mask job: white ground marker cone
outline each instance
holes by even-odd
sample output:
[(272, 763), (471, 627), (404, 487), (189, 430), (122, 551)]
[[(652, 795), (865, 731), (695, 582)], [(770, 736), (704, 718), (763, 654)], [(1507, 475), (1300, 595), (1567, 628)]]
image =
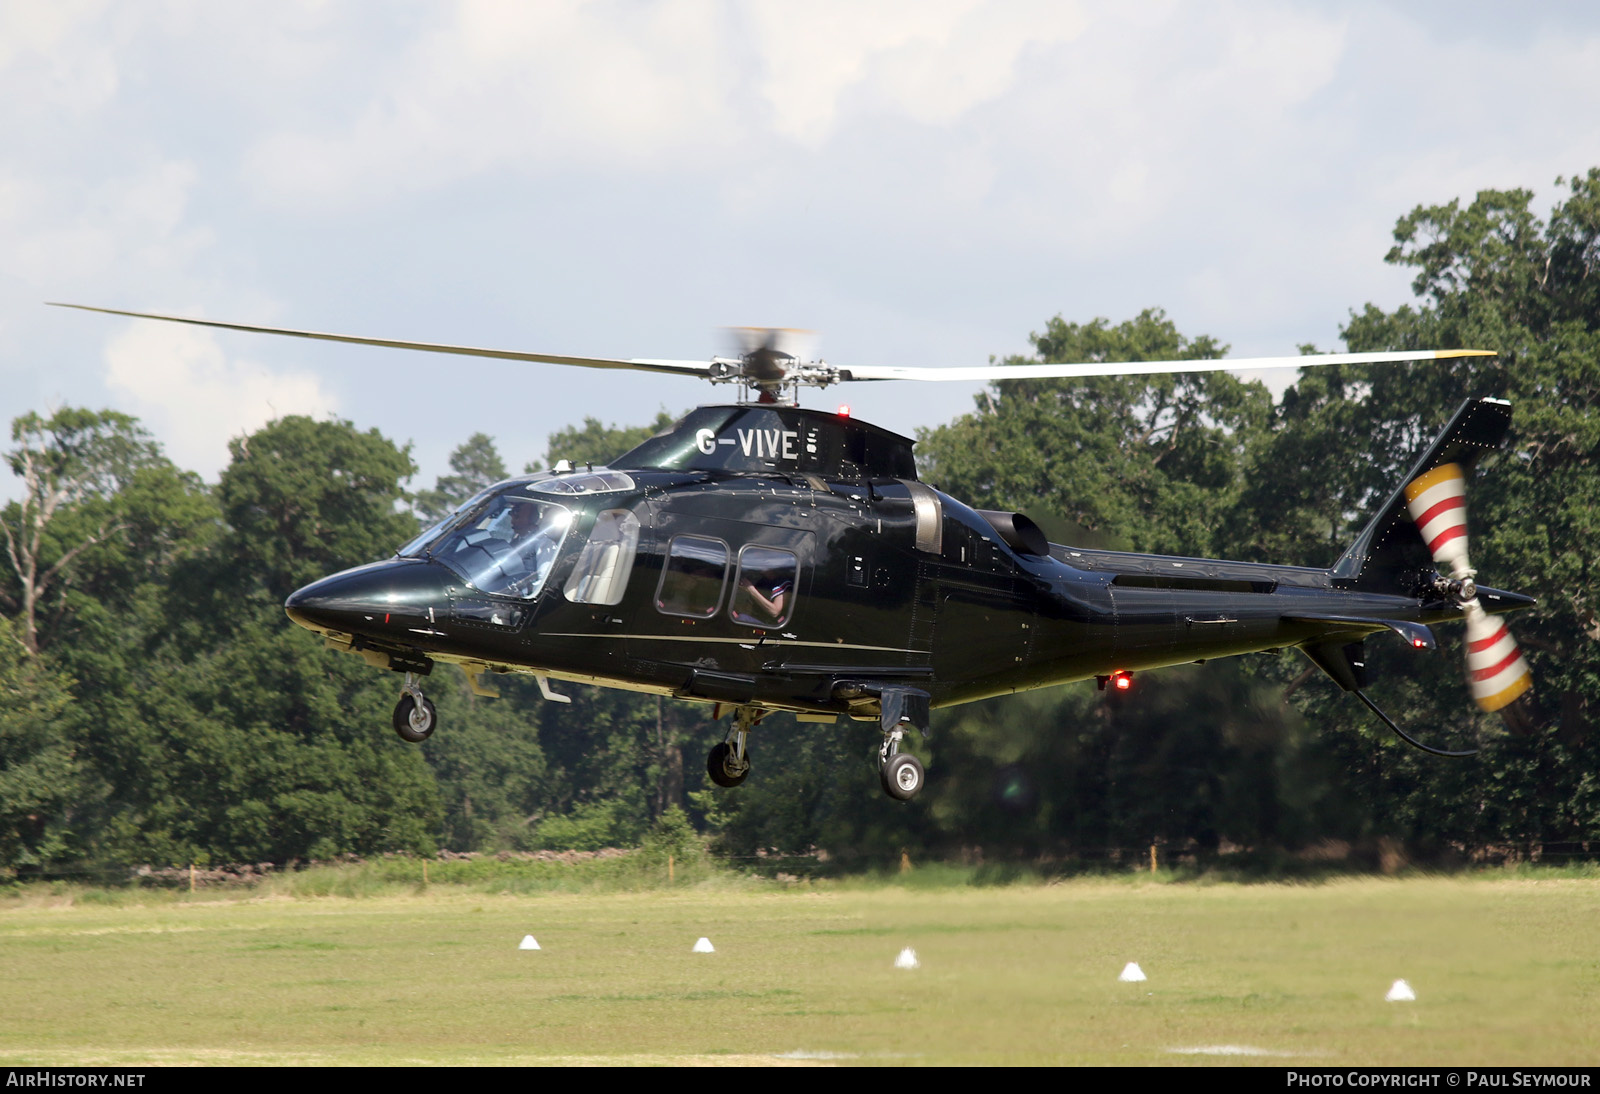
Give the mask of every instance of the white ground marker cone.
[(707, 937), (700, 937), (692, 948), (692, 952), (697, 953), (711, 953), (715, 952), (713, 945)]
[(920, 969), (920, 963), (913, 948), (905, 947), (898, 955), (893, 966), (898, 969)]
[(536, 951), (542, 949), (532, 934), (524, 935), (524, 937), (519, 945), (519, 950), (531, 950)]
[(1406, 980), (1398, 979), (1392, 985), (1385, 998), (1388, 1002), (1405, 1001), (1416, 1001), (1416, 996), (1413, 990)]
[(1144, 982), (1147, 978), (1137, 963), (1129, 961), (1118, 977), (1119, 982)]

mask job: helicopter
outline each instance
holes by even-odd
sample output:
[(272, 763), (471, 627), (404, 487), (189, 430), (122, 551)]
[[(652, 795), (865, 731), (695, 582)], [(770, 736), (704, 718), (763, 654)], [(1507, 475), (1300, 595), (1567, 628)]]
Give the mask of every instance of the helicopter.
[(1007, 380), (1433, 360), (1493, 355), (1470, 349), (1331, 354), (1272, 358), (952, 367), (836, 366), (783, 350), (776, 331), (757, 331), (739, 354), (698, 361), (580, 357), (362, 337), (67, 304), (86, 311), (248, 332), (525, 362), (677, 374), (738, 388), (733, 402), (701, 406), (604, 467), (557, 465), (487, 487), (385, 559), (331, 575), (291, 593), (286, 615), (333, 647), (403, 676), (392, 728), (407, 743), (427, 741), (440, 719), (424, 685), (437, 664), (459, 665), (475, 695), (494, 696), (497, 675), (531, 675), (547, 701), (570, 702), (551, 681), (595, 684), (704, 704), (730, 727), (706, 759), (711, 781), (738, 787), (751, 773), (750, 733), (770, 714), (790, 711), (802, 722), (867, 721), (879, 729), (877, 763), (884, 793), (907, 802), (926, 785), (925, 766), (907, 748), (908, 730), (927, 738), (932, 709), (1091, 678), (1103, 689), (1128, 690), (1137, 671), (1294, 646), (1410, 745), (1442, 757), (1474, 754), (1427, 745), (1400, 728), (1367, 694), (1366, 639), (1392, 631), (1416, 650), (1435, 649), (1434, 624), (1465, 621), (1467, 674), (1476, 703), (1521, 728), (1535, 720), (1529, 666), (1498, 615), (1533, 605), (1529, 596), (1479, 585), (1468, 557), (1465, 486), (1477, 460), (1502, 446), (1512, 417), (1510, 403), (1488, 397), (1465, 401), (1336, 562), (1326, 569), (1122, 552), (1052, 543), (1026, 514), (976, 509), (918, 479), (911, 439), (838, 411), (799, 406), (800, 390), (850, 382)]

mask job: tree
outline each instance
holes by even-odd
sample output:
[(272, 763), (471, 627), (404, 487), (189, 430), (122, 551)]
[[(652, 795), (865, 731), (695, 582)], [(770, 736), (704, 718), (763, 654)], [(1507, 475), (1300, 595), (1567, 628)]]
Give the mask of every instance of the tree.
[[(13, 472), (23, 480), (24, 495), (0, 516), (0, 527), (16, 585), (2, 594), (7, 607), (21, 615), (23, 645), (31, 653), (39, 652), (39, 610), (51, 593), (58, 593), (72, 564), (85, 550), (118, 536), (127, 528), (126, 515), (111, 502), (137, 471), (161, 460), (158, 446), (131, 416), (112, 411), (94, 411), (65, 407), (45, 418), (32, 411), (13, 420), (12, 435), (17, 445), (7, 456)], [(80, 519), (64, 535), (58, 518), (75, 507)]]
[[(1245, 383), (1223, 372), (1146, 376), (1001, 381), (977, 397), (977, 410), (951, 424), (918, 433), (924, 476), (960, 498), (982, 507), (1028, 509), (1039, 515), (1064, 517), (1096, 536), (1117, 536), (1142, 550), (1175, 553), (1209, 553), (1218, 542), (1222, 513), (1238, 491), (1243, 455), (1267, 421), (1271, 398), (1260, 383)], [(1081, 325), (1054, 317), (1043, 332), (1031, 334), (1039, 362), (1207, 359), (1223, 356), (1228, 348), (1207, 335), (1189, 339), (1158, 309), (1113, 326), (1103, 317)]]
[(254, 596), (256, 602), (276, 609), (291, 591), (315, 579), (349, 567), (389, 556), (416, 532), (414, 519), (397, 508), (404, 496), (403, 483), (416, 471), (408, 448), (399, 448), (373, 428), (362, 433), (349, 422), (293, 416), (274, 421), (252, 435), (230, 442), (232, 461), (221, 477), (216, 493), (230, 531), (223, 545), (231, 572), (230, 587)]
[(484, 433), (476, 433), (452, 452), (449, 461), (454, 474), (438, 477), (432, 490), (419, 491), (414, 498), (414, 507), (425, 522), (430, 524), (441, 520), (461, 503), (485, 488), (507, 477), (507, 470), (492, 439)]
[(557, 796), (539, 740), (547, 706), (533, 682), (511, 676), (497, 678), (498, 699), (473, 695), (462, 673), (434, 674), (432, 696), (445, 712), (447, 725), (420, 748), (437, 782), (443, 810), (441, 845), (457, 851), (523, 849), (534, 847), (536, 825), (549, 813), (551, 800)]
[(73, 811), (81, 806), (88, 791), (84, 773), (61, 717), (70, 702), (69, 684), (35, 653), (27, 652), (13, 622), (0, 617), (0, 787), (0, 871), (42, 866), (70, 849)]
[[(1517, 738), (1472, 708), (1460, 679), (1460, 634), (1445, 627), (1443, 657), (1407, 660), (1385, 683), (1385, 704), (1400, 720), (1450, 740), (1479, 740), (1485, 754), (1467, 764), (1442, 764), (1378, 746), (1365, 718), (1318, 680), (1295, 697), (1338, 745), (1377, 830), (1435, 844), (1587, 838), (1600, 819), (1592, 773), (1599, 757), (1591, 723), (1600, 695), (1600, 621), (1600, 414), (1600, 168), (1570, 180), (1546, 224), (1533, 211), (1530, 190), (1485, 190), (1471, 201), (1419, 207), (1398, 220), (1388, 262), (1414, 269), (1418, 302), (1386, 312), (1370, 304), (1352, 315), (1342, 334), (1351, 350), (1469, 347), (1495, 349), (1500, 356), (1417, 365), (1307, 370), (1282, 401), (1272, 444), (1262, 450), (1273, 484), (1246, 499), (1234, 526), (1261, 529), (1280, 492), (1317, 511), (1318, 533), (1299, 536), (1308, 560), (1325, 566), (1381, 492), (1393, 487), (1419, 445), (1469, 396), (1498, 396), (1514, 403), (1514, 418), (1505, 453), (1483, 461), (1468, 496), (1474, 562), (1482, 582), (1532, 593), (1540, 604), (1509, 620), (1533, 667), (1536, 693), (1559, 714), (1559, 732)], [(1393, 657), (1377, 644), (1378, 664)]]
[(634, 427), (607, 426), (598, 419), (586, 416), (582, 426), (571, 426), (550, 435), (543, 468), (530, 461), (524, 471), (532, 472), (551, 467), (564, 458), (576, 467), (606, 464), (635, 447), (650, 437), (670, 427), (676, 419), (663, 409), (650, 424)]
[(120, 496), (148, 507), (150, 520), (169, 530), (191, 513), (200, 532), (191, 545), (130, 525), (125, 552), (104, 555), (95, 580), (82, 591), (73, 642), (59, 644), (59, 654), (79, 682), (66, 717), (81, 760), (105, 787), (94, 808), (77, 813), (86, 848), (123, 861), (257, 861), (432, 848), (442, 821), (438, 790), (421, 753), (399, 745), (387, 730), (395, 680), (333, 650), (283, 617), (282, 598), (294, 587), (347, 566), (385, 556), (414, 531), (414, 518), (395, 509), (411, 466), (408, 456), (374, 431), (360, 432), (349, 424), (289, 417), (233, 443), (234, 457), (214, 493), (221, 507), (208, 509), (170, 482), (161, 490), (137, 477)]

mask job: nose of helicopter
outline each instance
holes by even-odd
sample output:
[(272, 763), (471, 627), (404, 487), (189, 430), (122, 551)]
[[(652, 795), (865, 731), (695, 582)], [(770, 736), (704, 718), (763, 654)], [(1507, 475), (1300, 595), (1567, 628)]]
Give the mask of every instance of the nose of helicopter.
[(293, 592), (285, 602), (285, 611), (292, 621), (313, 631), (349, 634), (374, 633), (432, 622), (435, 613), (447, 609), (446, 571), (435, 563), (417, 559), (392, 559), (336, 573)]

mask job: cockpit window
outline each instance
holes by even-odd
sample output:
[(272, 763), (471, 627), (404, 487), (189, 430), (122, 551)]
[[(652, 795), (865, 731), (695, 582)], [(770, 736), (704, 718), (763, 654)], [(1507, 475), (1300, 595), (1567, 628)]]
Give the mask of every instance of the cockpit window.
[(501, 488), (499, 483), (476, 494), (460, 504), (447, 516), (398, 549), (396, 553), (401, 557), (423, 557), (428, 545), (440, 536), (442, 532), (461, 519), (463, 515), (478, 505), (486, 498)]
[(571, 602), (614, 605), (621, 601), (634, 563), (641, 527), (638, 518), (629, 510), (607, 510), (598, 514), (588, 540), (583, 547), (564, 587), (565, 595)]
[(562, 495), (582, 495), (632, 490), (636, 486), (632, 477), (623, 472), (602, 469), (597, 471), (563, 474), (532, 484), (531, 489), (543, 493)]
[(428, 556), (450, 567), (470, 586), (480, 591), (525, 599), (536, 597), (549, 573), (572, 520), (572, 512), (563, 506), (529, 497), (517, 489), (478, 499), (478, 505), (455, 517), (442, 536), (427, 548)]

